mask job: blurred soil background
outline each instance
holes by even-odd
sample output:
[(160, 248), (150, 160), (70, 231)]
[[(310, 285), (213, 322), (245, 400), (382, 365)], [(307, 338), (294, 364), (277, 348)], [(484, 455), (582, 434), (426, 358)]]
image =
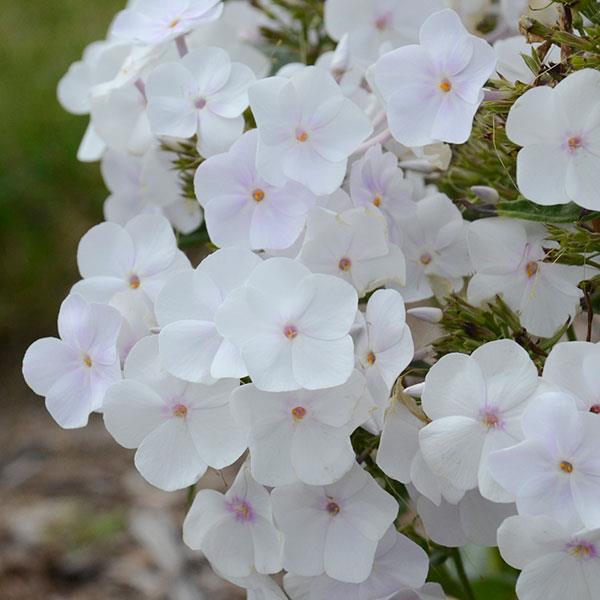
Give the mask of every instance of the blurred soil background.
[[(37, 338), (56, 335), (56, 317), (60, 303), (78, 277), (75, 258), (78, 240), (89, 227), (102, 220), (102, 203), (107, 194), (96, 164), (77, 163), (76, 152), (88, 118), (69, 115), (57, 104), (55, 89), (61, 76), (89, 43), (103, 37), (114, 14), (123, 7), (124, 0), (0, 0), (0, 341), (0, 600), (233, 600), (243, 596), (214, 576), (201, 557), (186, 550), (181, 539), (181, 526), (187, 501), (185, 492), (168, 494), (154, 489), (143, 481), (133, 467), (132, 453), (119, 447), (107, 434), (99, 418), (93, 418), (86, 429), (71, 432), (60, 429), (46, 413), (42, 400), (27, 389), (20, 375), (21, 358), (29, 344)], [(205, 484), (219, 487), (222, 479), (213, 472)]]

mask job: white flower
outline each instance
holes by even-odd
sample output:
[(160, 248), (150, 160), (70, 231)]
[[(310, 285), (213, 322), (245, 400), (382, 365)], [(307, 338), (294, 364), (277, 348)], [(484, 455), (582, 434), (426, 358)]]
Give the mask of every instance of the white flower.
[(357, 309), (357, 294), (350, 285), (336, 277), (311, 273), (304, 265), (287, 258), (271, 258), (258, 265), (249, 278), (245, 286), (229, 296), (217, 312), (216, 321), (218, 331), (240, 350), (249, 374), (257, 388), (266, 391), (289, 391), (301, 388), (320, 389), (343, 384), (351, 375), (354, 364), (354, 351), (352, 339), (349, 334)]
[(272, 493), (273, 505), (276, 521), (284, 536), (283, 565), (288, 572), (304, 576), (314, 576), (326, 573), (330, 578), (349, 583), (360, 583), (366, 580), (371, 572), (378, 544), (396, 517), (398, 506), (394, 499), (377, 484), (371, 476), (356, 464), (342, 480), (329, 486), (310, 486), (300, 483), (275, 488)]
[(372, 126), (368, 117), (351, 101), (344, 97), (342, 90), (329, 73), (317, 67), (307, 67), (290, 78), (272, 77), (257, 82), (249, 89), (250, 105), (256, 121), (259, 134), (257, 165), (259, 173), (273, 185), (282, 186), (289, 179), (301, 183), (318, 195), (331, 194), (340, 186), (345, 176), (348, 158), (372, 132)]
[(563, 393), (550, 392), (539, 395), (522, 416), (523, 441), (519, 444), (494, 453), (488, 460), (491, 474), (500, 485), (516, 497), (517, 505), (520, 514), (551, 516), (565, 526), (576, 528), (582, 524), (589, 528), (600, 528), (600, 506), (598, 499), (600, 492), (600, 462), (598, 458), (598, 441), (600, 437), (600, 421), (594, 413), (579, 411), (573, 398)]
[(336, 41), (341, 40), (344, 35), (348, 33), (352, 49), (362, 58), (371, 61), (377, 59), (382, 47), (393, 47), (416, 42), (419, 28), (429, 15), (446, 7), (444, 0), (421, 0), (416, 3), (409, 0), (327, 0), (325, 4), (325, 24), (328, 34)]
[(435, 505), (440, 506), (444, 500), (451, 504), (456, 504), (461, 500), (465, 492), (454, 487), (448, 480), (433, 473), (423, 458), (419, 445), (419, 431), (427, 424), (418, 418), (405, 406), (397, 398), (393, 398), (390, 404), (385, 411), (385, 418), (376, 460), (377, 464), (386, 475), (402, 483), (407, 484), (411, 483), (416, 490)]
[(218, 575), (237, 586), (246, 590), (247, 595), (245, 600), (289, 600), (273, 578), (267, 575), (261, 574), (255, 571), (248, 576), (244, 577), (231, 577), (217, 571)]
[(281, 568), (281, 535), (274, 526), (270, 496), (266, 489), (253, 480), (248, 467), (242, 466), (234, 482), (225, 495), (212, 490), (201, 490), (196, 496), (183, 525), (184, 542), (193, 550), (201, 550), (217, 571), (228, 577), (244, 578), (252, 575), (255, 571), (261, 574), (277, 573)]
[(182, 252), (178, 250), (175, 237), (168, 221), (162, 217), (153, 215), (140, 215), (128, 222), (124, 227), (111, 223), (102, 223), (92, 228), (84, 235), (79, 244), (77, 258), (79, 270), (83, 279), (73, 286), (73, 291), (92, 301), (108, 303), (116, 293), (124, 291), (143, 295), (154, 301), (166, 281), (176, 273), (190, 269), (189, 261)]
[(326, 390), (286, 392), (277, 393), (260, 391), (252, 384), (242, 386), (232, 395), (232, 413), (241, 425), (250, 430), (249, 444), (252, 473), (256, 481), (269, 486), (287, 485), (299, 480), (311, 485), (326, 485), (338, 480), (353, 467), (355, 456), (350, 440), (350, 435), (357, 425), (357, 421), (366, 420), (372, 403), (368, 397), (365, 379), (355, 370), (350, 379), (343, 385)]
[(223, 5), (220, 0), (170, 0), (166, 3), (162, 0), (136, 0), (129, 7), (117, 14), (110, 31), (113, 37), (120, 40), (136, 44), (157, 45), (186, 34), (203, 23), (216, 20), (222, 15)]
[(386, 217), (392, 241), (399, 243), (399, 235), (397, 229), (397, 224), (405, 215), (415, 212), (414, 191), (414, 184), (409, 180), (405, 179), (402, 171), (398, 166), (398, 159), (392, 152), (382, 152), (382, 147), (378, 144), (369, 149), (362, 158), (352, 164), (350, 176), (350, 191), (352, 200), (355, 206), (362, 206), (375, 205)]
[(153, 146), (141, 157), (108, 150), (102, 158), (101, 169), (104, 181), (111, 193), (104, 203), (104, 214), (107, 221), (123, 225), (136, 216), (143, 213), (162, 215), (168, 219), (176, 229), (185, 234), (195, 231), (202, 222), (202, 211), (197, 202), (183, 197), (181, 188), (182, 184), (178, 172), (174, 169), (170, 155)]
[[(524, 60), (523, 55), (530, 57), (533, 50), (537, 50), (540, 44), (530, 44), (524, 36), (519, 35), (499, 40), (494, 43), (494, 49), (498, 58), (497, 72), (508, 81), (512, 83), (519, 81), (528, 84), (532, 84), (536, 76)], [(560, 47), (552, 45), (544, 59), (546, 66), (550, 63), (560, 63)]]
[(459, 547), (469, 544), (473, 544), (486, 547), (493, 547), (497, 545), (496, 535), (498, 528), (506, 518), (513, 516), (516, 512), (515, 505), (498, 503), (483, 498), (477, 490), (470, 490), (455, 504), (443, 499), (438, 507), (424, 496), (419, 496), (416, 500), (416, 508), (427, 534), (435, 543), (449, 547)]
[(406, 258), (407, 275), (405, 286), (390, 285), (401, 292), (406, 302), (414, 302), (439, 295), (444, 296), (460, 290), (463, 286), (463, 277), (471, 273), (471, 262), (468, 255), (466, 240), (467, 225), (460, 212), (447, 196), (438, 193), (427, 197), (417, 202), (415, 214), (408, 213), (398, 222), (401, 238), (401, 248)]
[(212, 241), (219, 246), (234, 246), (255, 249), (283, 249), (292, 246), (305, 227), (307, 211), (317, 202), (315, 197), (305, 186), (289, 181), (281, 187), (272, 186), (256, 172), (256, 157), (258, 137), (256, 130), (250, 130), (235, 142), (228, 153), (212, 157), (201, 164), (195, 175), (195, 191), (200, 204), (204, 207), (208, 232)]
[(516, 592), (520, 600), (560, 600), (570, 598), (580, 600), (594, 600), (600, 597), (600, 529), (592, 530), (584, 530), (574, 533), (565, 530), (558, 523), (547, 517), (535, 517), (515, 516), (506, 520), (498, 530), (498, 543), (502, 557), (510, 565), (522, 571), (517, 581)]
[(369, 577), (362, 583), (346, 583), (332, 578), (325, 574), (314, 577), (304, 577), (291, 574), (287, 574), (284, 579), (284, 588), (293, 600), (354, 600), (367, 599), (372, 600), (388, 598), (392, 594), (406, 588), (420, 588), (424, 585), (429, 567), (429, 559), (424, 550), (413, 541), (398, 532), (391, 526), (377, 545), (372, 571)]
[(521, 416), (538, 385), (537, 369), (523, 348), (511, 340), (499, 340), (482, 345), (469, 356), (453, 352), (443, 357), (428, 371), (422, 395), (422, 407), (433, 421), (419, 432), (420, 447), (424, 458), (434, 473), (446, 478), (459, 489), (468, 490), (478, 487), (484, 497), (496, 502), (509, 502), (513, 498), (495, 482), (487, 468), (490, 452), (514, 445), (522, 439)]
[(400, 248), (389, 243), (386, 220), (381, 213), (372, 207), (352, 209), (337, 215), (327, 210), (315, 209), (309, 213), (305, 239), (298, 260), (315, 272), (337, 276), (354, 286), (360, 298), (368, 292), (387, 283), (395, 282), (400, 285), (405, 282), (405, 260)]
[(117, 442), (127, 448), (136, 448), (135, 465), (144, 478), (154, 485), (167, 491), (182, 489), (196, 483), (210, 466), (218, 470), (230, 465), (238, 459), (247, 447), (247, 432), (237, 425), (230, 412), (229, 401), (231, 394), (240, 384), (236, 379), (223, 380), (211, 386), (188, 383), (170, 376), (161, 368), (158, 351), (158, 337), (148, 336), (139, 341), (128, 355), (124, 370), (124, 380), (110, 387), (106, 394), (103, 408), (105, 425)]
[(397, 378), (413, 359), (414, 347), (411, 333), (406, 323), (406, 312), (402, 296), (394, 290), (377, 290), (368, 301), (364, 318), (359, 313), (355, 326), (354, 336), (357, 366), (365, 375), (368, 387), (377, 405), (377, 411), (372, 414), (371, 429), (377, 432), (382, 431), (384, 411), (387, 406), (392, 388)]
[(79, 428), (87, 424), (90, 413), (100, 409), (107, 388), (121, 378), (121, 372), (117, 344), (122, 316), (113, 308), (97, 304), (88, 304), (80, 295), (70, 295), (61, 305), (58, 320), (59, 338), (44, 338), (36, 341), (28, 349), (23, 360), (23, 374), (26, 382), (35, 393), (45, 397), (47, 410), (62, 428)]
[(240, 63), (232, 63), (227, 53), (222, 49), (213, 47), (192, 50), (177, 62), (161, 64), (151, 72), (146, 83), (146, 94), (148, 101), (148, 118), (152, 132), (156, 135), (183, 138), (198, 136), (198, 151), (205, 157), (227, 151), (233, 142), (243, 134), (244, 120), (242, 114), (248, 105), (248, 88), (256, 78), (248, 66)]
[(570, 75), (553, 88), (546, 86), (535, 87), (519, 98), (511, 108), (506, 125), (506, 132), (510, 140), (522, 147), (517, 158), (517, 183), (520, 191), (527, 199), (542, 205), (564, 204), (572, 201), (585, 208), (592, 210), (600, 209), (598, 190), (600, 186), (600, 113), (596, 109), (600, 100), (600, 73), (593, 69), (584, 69)]
[(594, 344), (587, 342), (563, 342), (554, 346), (545, 361), (542, 377), (543, 380), (573, 396), (580, 410), (587, 410), (595, 414), (600, 415), (600, 359), (600, 344)]
[(457, 14), (451, 10), (443, 10), (429, 17), (421, 27), (419, 37), (420, 45), (406, 46), (383, 55), (372, 68), (371, 78), (385, 104), (390, 130), (397, 141), (407, 146), (423, 146), (438, 141), (464, 144), (470, 136), (474, 115), (483, 99), (482, 87), (495, 70), (496, 58), (493, 49), (482, 39), (468, 33)]
[(261, 259), (250, 251), (233, 248), (220, 250), (210, 255), (193, 271), (186, 271), (171, 279), (162, 290), (156, 301), (156, 316), (161, 329), (159, 336), (161, 360), (164, 368), (176, 377), (189, 381), (209, 384), (222, 377), (244, 377), (248, 373), (237, 349), (218, 332), (215, 323), (215, 317), (220, 306), (231, 292), (243, 285), (256, 266), (261, 263)]
[(582, 292), (576, 285), (585, 277), (585, 270), (580, 267), (545, 261), (548, 234), (544, 225), (499, 218), (485, 218), (470, 224), (467, 237), (469, 250), (475, 274), (469, 283), (467, 296), (470, 303), (478, 305), (500, 293), (509, 307), (520, 315), (522, 325), (534, 335), (549, 337), (570, 318), (574, 317), (577, 312)]

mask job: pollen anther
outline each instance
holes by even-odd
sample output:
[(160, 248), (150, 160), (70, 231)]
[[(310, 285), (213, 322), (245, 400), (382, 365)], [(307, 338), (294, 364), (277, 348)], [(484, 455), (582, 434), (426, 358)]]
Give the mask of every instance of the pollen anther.
[(141, 283), (139, 276), (135, 275), (131, 275), (130, 279), (129, 280), (129, 287), (132, 289), (137, 289), (140, 287)]
[(574, 469), (573, 465), (570, 462), (566, 461), (562, 461), (559, 466), (562, 471), (568, 474), (572, 473)]
[(447, 79), (443, 79), (439, 84), (439, 89), (446, 93), (450, 92), (452, 90), (452, 86), (451, 82)]
[(535, 261), (529, 261), (526, 265), (525, 269), (528, 277), (531, 278), (538, 272), (539, 266), (537, 262)]
[(252, 194), (252, 198), (258, 203), (263, 201), (265, 197), (265, 192), (261, 189), (255, 189)]
[(351, 260), (346, 257), (344, 257), (339, 261), (338, 266), (341, 271), (346, 272), (351, 268), (352, 264)]

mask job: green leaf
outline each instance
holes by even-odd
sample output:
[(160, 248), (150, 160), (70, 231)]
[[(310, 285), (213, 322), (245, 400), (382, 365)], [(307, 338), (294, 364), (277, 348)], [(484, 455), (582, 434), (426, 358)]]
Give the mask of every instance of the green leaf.
[(586, 212), (580, 207), (573, 203), (563, 205), (543, 206), (534, 203), (527, 200), (518, 200), (514, 201), (502, 201), (497, 204), (497, 212), (499, 216), (548, 223), (572, 223), (577, 221), (588, 220), (598, 218), (599, 214)]

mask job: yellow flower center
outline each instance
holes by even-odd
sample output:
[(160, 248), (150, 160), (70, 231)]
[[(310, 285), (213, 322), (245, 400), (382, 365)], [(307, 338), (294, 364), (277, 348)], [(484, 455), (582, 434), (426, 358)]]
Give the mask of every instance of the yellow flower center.
[(341, 271), (346, 272), (351, 268), (352, 264), (351, 260), (349, 258), (345, 257), (341, 259), (340, 260), (338, 266)]
[(451, 82), (447, 79), (443, 79), (439, 84), (439, 89), (444, 92), (447, 93), (451, 91), (452, 90), (452, 86)]
[(296, 133), (296, 137), (297, 141), (304, 143), (308, 140), (309, 136), (307, 132), (303, 130), (298, 130)]
[(252, 194), (252, 198), (258, 203), (263, 201), (265, 197), (265, 192), (261, 189), (255, 189)]
[(83, 358), (82, 360), (85, 366), (89, 367), (88, 368), (92, 367), (93, 362), (90, 356), (86, 354)]
[(139, 276), (135, 275), (131, 275), (130, 279), (129, 280), (129, 287), (132, 289), (137, 289), (140, 287), (141, 283)]
[(432, 258), (431, 254), (427, 253), (425, 253), (421, 255), (420, 260), (421, 263), (426, 266), (430, 264), (432, 262)]
[(379, 207), (380, 206), (382, 201), (380, 197), (378, 196), (374, 198), (372, 203), (377, 207)]
[(367, 355), (367, 363), (371, 366), (373, 366), (375, 364), (376, 360), (376, 356), (374, 352), (372, 351), (370, 351)]
[(297, 337), (298, 333), (298, 331), (296, 327), (292, 325), (289, 325), (284, 328), (284, 334), (288, 339), (292, 340)]
[(188, 410), (187, 406), (186, 406), (182, 404), (176, 404), (173, 409), (171, 414), (175, 417), (185, 418), (187, 416)]
[(559, 466), (562, 471), (568, 474), (572, 473), (574, 469), (573, 465), (570, 462), (566, 461), (562, 461)]
[(531, 278), (538, 272), (539, 266), (537, 262), (535, 261), (529, 261), (526, 266), (526, 272), (528, 277)]
[(293, 418), (296, 422), (300, 421), (306, 416), (307, 412), (305, 408), (301, 406), (297, 406), (291, 410), (291, 413)]

